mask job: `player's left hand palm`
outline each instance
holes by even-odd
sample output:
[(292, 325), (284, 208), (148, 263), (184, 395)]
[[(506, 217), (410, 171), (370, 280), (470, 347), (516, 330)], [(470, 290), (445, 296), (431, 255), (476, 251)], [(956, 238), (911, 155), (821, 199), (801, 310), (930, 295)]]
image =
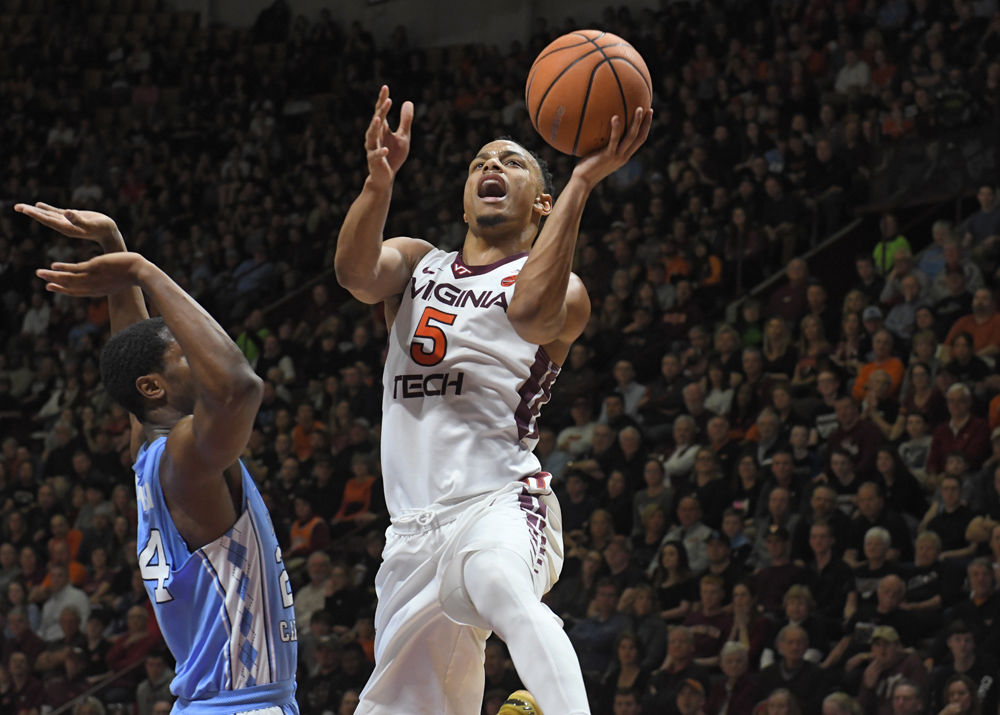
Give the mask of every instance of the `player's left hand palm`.
[(67, 237), (93, 241), (99, 243), (114, 238), (118, 231), (115, 221), (108, 216), (98, 212), (83, 210), (61, 209), (38, 201), (34, 206), (21, 203), (15, 205), (15, 210), (56, 231)]
[(102, 297), (116, 294), (137, 284), (137, 272), (140, 265), (144, 260), (139, 254), (122, 252), (102, 255), (81, 263), (53, 263), (50, 269), (38, 269), (35, 274), (46, 282), (46, 290), (75, 297)]
[(613, 117), (610, 138), (605, 147), (583, 157), (579, 160), (574, 169), (573, 174), (595, 185), (606, 177), (626, 164), (648, 137), (653, 114), (652, 110), (638, 108), (626, 132), (622, 118), (618, 116)]

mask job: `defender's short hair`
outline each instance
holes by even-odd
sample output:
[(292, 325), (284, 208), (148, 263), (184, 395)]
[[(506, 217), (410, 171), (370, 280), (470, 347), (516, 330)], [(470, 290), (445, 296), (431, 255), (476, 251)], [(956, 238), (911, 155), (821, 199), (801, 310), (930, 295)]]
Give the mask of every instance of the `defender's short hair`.
[(173, 338), (163, 319), (158, 317), (134, 323), (112, 336), (103, 349), (100, 356), (101, 379), (109, 395), (142, 422), (146, 416), (146, 402), (135, 386), (139, 377), (164, 370), (164, 354)]

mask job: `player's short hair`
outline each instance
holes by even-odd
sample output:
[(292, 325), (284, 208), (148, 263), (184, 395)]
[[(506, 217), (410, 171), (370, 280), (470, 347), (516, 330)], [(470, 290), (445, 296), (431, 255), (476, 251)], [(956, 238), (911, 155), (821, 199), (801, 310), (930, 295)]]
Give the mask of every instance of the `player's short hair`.
[(146, 416), (146, 401), (135, 386), (139, 377), (164, 370), (164, 354), (173, 338), (163, 319), (158, 317), (134, 323), (112, 336), (103, 349), (100, 356), (101, 379), (109, 395), (142, 422)]

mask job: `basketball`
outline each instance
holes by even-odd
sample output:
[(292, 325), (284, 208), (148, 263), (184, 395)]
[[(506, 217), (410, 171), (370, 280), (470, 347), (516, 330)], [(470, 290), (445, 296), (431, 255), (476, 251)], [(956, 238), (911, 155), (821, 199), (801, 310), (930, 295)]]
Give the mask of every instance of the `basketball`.
[(546, 142), (561, 153), (583, 156), (604, 146), (609, 141), (612, 117), (617, 114), (625, 123), (623, 133), (627, 133), (637, 107), (650, 108), (652, 99), (651, 78), (645, 62), (637, 50), (625, 40), (613, 34), (595, 30), (579, 30), (564, 35), (550, 43), (536, 58), (529, 72), (525, 92), (526, 104), (532, 124)]

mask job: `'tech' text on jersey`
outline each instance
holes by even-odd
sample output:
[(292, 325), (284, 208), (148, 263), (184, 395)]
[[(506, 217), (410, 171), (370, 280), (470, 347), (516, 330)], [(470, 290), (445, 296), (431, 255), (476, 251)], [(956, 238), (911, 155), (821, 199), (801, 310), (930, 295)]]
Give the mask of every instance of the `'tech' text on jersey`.
[(526, 252), (486, 266), (466, 266), (458, 253), (432, 249), (419, 262), (404, 293), (390, 333), (384, 377), (382, 459), (387, 505), (393, 517), (410, 510), (491, 492), (508, 482), (539, 472), (539, 464), (532, 452), (537, 441), (536, 419), (560, 370), (540, 346), (522, 340), (508, 320), (506, 310), (512, 296), (517, 275), (527, 258)]
[(161, 437), (143, 447), (134, 465), (137, 492), (139, 569), (165, 640), (178, 663), (171, 690), (185, 705), (184, 712), (194, 712), (223, 703), (234, 712), (245, 710), (244, 704), (260, 708), (260, 703), (294, 708), (297, 641), (292, 593), (270, 517), (254, 482), (241, 462), (243, 510), (228, 532), (203, 547), (191, 551), (175, 527), (161, 489), (159, 468), (167, 437)]

